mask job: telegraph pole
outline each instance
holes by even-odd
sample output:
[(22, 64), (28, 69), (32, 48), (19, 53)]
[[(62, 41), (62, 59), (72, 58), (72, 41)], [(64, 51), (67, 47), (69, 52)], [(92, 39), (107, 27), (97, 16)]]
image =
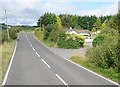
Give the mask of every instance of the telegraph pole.
[(9, 33), (7, 20), (7, 13), (5, 8), (5, 13), (6, 23), (7, 29), (8, 39), (9, 41)]

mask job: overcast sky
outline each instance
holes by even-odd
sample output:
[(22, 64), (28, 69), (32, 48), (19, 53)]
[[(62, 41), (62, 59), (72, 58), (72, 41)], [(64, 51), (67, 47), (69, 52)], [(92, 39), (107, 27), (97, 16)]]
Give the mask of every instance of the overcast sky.
[(0, 2), (0, 23), (3, 22), (5, 22), (5, 8), (7, 11), (8, 24), (17, 25), (36, 25), (37, 23), (38, 18), (46, 12), (52, 12), (57, 14), (57, 15), (65, 13), (71, 14), (75, 14), (83, 16), (84, 15), (94, 15), (98, 16), (105, 15), (111, 15), (116, 14), (118, 10), (118, 6), (117, 4), (118, 0), (2, 0), (2, 2)]

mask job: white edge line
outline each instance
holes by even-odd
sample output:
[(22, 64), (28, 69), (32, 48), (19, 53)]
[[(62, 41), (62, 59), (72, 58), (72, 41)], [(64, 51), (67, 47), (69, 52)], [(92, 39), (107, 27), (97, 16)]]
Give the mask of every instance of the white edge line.
[(33, 51), (35, 51), (35, 50), (32, 46)]
[(43, 58), (42, 60), (48, 68), (51, 68), (44, 60)]
[(62, 81), (64, 85), (69, 85), (57, 74), (55, 74), (56, 76), (57, 77)]
[(36, 52), (35, 52), (38, 57), (40, 57), (40, 55)]
[(38, 42), (42, 44), (49, 50), (55, 54), (61, 57), (66, 60), (79, 67), (84, 69), (85, 70), (90, 72), (106, 80), (116, 85), (120, 86), (119, 84), (103, 76), (99, 74), (97, 74), (97, 73), (86, 68), (72, 61), (67, 59), (68, 58), (62, 57), (62, 56), (57, 54), (51, 50), (44, 44), (37, 39), (33, 33), (33, 36)]
[(119, 84), (109, 79), (104, 77), (104, 76), (98, 74), (82, 66), (72, 61), (65, 58), (64, 59), (68, 61), (81, 68), (83, 68), (83, 69), (92, 73), (95, 74), (95, 75), (100, 77), (116, 85), (120, 85)]
[[(16, 45), (13, 52), (9, 65), (6, 73), (3, 81), (2, 86), (5, 85), (9, 72), (13, 61), (16, 50), (18, 42), (17, 40)], [(19, 39), (19, 36), (18, 37)]]

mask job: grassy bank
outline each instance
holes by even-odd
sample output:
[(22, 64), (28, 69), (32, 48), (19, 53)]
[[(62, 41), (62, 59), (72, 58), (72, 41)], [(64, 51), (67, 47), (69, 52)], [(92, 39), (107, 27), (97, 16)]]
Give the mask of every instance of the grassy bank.
[(1, 84), (3, 79), (4, 79), (5, 74), (7, 70), (7, 68), (9, 64), (12, 54), (13, 53), (16, 42), (17, 41), (14, 40), (7, 42), (1, 45), (0, 46), (0, 54), (1, 58), (0, 56), (1, 65), (2, 67), (0, 69), (1, 73), (0, 74), (1, 79), (0, 80), (0, 84)]
[(118, 78), (119, 80), (118, 76), (118, 73), (112, 68), (108, 69), (104, 69), (97, 67), (88, 61), (90, 60), (86, 58), (81, 58), (81, 57), (77, 55), (78, 56), (74, 56), (69, 60), (71, 60), (76, 63), (89, 69), (105, 77), (114, 81), (118, 83)]
[(55, 43), (49, 40), (45, 40), (43, 39), (44, 33), (44, 31), (42, 31), (39, 29), (38, 28), (35, 32), (35, 35), (39, 41), (40, 41), (46, 45), (51, 47), (55, 47), (57, 45)]

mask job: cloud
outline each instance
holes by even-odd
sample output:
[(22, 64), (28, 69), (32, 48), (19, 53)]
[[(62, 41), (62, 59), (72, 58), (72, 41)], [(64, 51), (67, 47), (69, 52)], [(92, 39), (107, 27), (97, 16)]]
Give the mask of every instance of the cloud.
[[(7, 0), (7, 2), (2, 2), (2, 15), (1, 14), (0, 17), (2, 16), (3, 19), (2, 22), (6, 21), (5, 20), (5, 16), (4, 12), (5, 8), (7, 10), (8, 22), (9, 24), (13, 24), (18, 23), (16, 24), (22, 23), (23, 25), (23, 23), (27, 24), (27, 22), (30, 26), (32, 24), (36, 24), (36, 23), (40, 15), (44, 14), (46, 12), (52, 12), (57, 14), (69, 12), (74, 9), (74, 6), (71, 4), (67, 2), (66, 3), (54, 2), (50, 3), (52, 2), (39, 2), (36, 0), (37, 1), (31, 0), (33, 1), (27, 2), (30, 0), (24, 0), (24, 2), (22, 2), (19, 0), (17, 0), (17, 3), (16, 1), (10, 2), (10, 0)], [(1, 19), (0, 21), (1, 22)]]
[(102, 15), (103, 16), (110, 15), (114, 15), (118, 13), (118, 1), (116, 2), (110, 6), (104, 6), (98, 9), (92, 10), (81, 11), (76, 13), (76, 14), (84, 16), (85, 15), (91, 16), (92, 15), (96, 15), (98, 17)]
[[(8, 23), (13, 25), (20, 24), (32, 25), (37, 23), (38, 18), (46, 12), (52, 12), (57, 14), (66, 13), (66, 12), (70, 14), (89, 15), (87, 14), (93, 15), (97, 15), (97, 16), (101, 14), (110, 14), (111, 11), (111, 15), (113, 13), (115, 13), (113, 8), (116, 8), (116, 5), (114, 5), (111, 7), (107, 6), (109, 7), (104, 7), (99, 9), (93, 10), (79, 11), (80, 6), (77, 6), (71, 2), (78, 2), (78, 0), (73, 0), (75, 1), (71, 0), (23, 0), (25, 1), (17, 0), (4, 0), (2, 3), (2, 8), (0, 8), (0, 18), (3, 18), (1, 19), (0, 20), (0, 22), (4, 22), (5, 20), (5, 15), (4, 10), (6, 9), (7, 11)], [(85, 0), (83, 1), (85, 2), (96, 1), (94, 0)], [(83, 0), (79, 0), (79, 2), (82, 2)], [(113, 0), (106, 0), (109, 1), (115, 1)], [(109, 8), (110, 10), (107, 9)], [(104, 0), (100, 0), (102, 1)], [(107, 10), (109, 11), (106, 11)]]

